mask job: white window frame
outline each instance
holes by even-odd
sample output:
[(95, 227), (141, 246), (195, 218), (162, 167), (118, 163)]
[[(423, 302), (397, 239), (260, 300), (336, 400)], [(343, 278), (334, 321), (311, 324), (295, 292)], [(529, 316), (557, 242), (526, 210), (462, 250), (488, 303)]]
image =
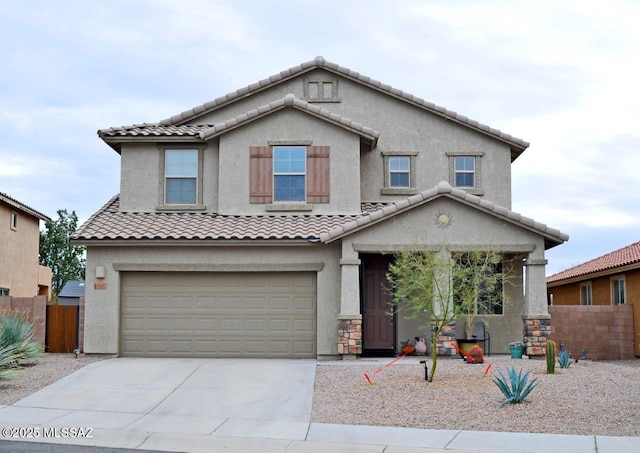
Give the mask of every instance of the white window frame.
[(585, 282), (580, 285), (580, 304), (582, 305), (589, 306), (593, 305), (593, 290), (591, 282)]
[[(388, 188), (396, 188), (405, 189), (411, 187), (411, 156), (389, 156), (389, 161)], [(407, 174), (407, 185), (392, 185), (392, 176), (395, 174)], [(406, 170), (396, 170), (392, 169), (391, 161), (395, 159), (404, 159), (408, 165)]]
[[(307, 168), (308, 170), (307, 159), (308, 150), (307, 146), (299, 145), (291, 145), (289, 146), (274, 146), (272, 150), (272, 159), (273, 163), (272, 172), (272, 193), (273, 203), (281, 204), (284, 203), (306, 203), (307, 197), (307, 185), (308, 181)], [(276, 182), (275, 184), (276, 176), (304, 176), (304, 183), (303, 200), (277, 200)], [(275, 168), (276, 164), (276, 154), (278, 149), (282, 149), (284, 148), (299, 148), (304, 150), (304, 172), (277, 172)]]
[[(454, 156), (454, 183), (456, 187), (464, 189), (471, 188), (476, 188), (477, 185), (476, 180), (476, 156)], [(460, 170), (456, 169), (456, 161), (459, 159), (470, 159), (473, 163), (473, 170), (468, 170), (462, 169)], [(473, 177), (473, 185), (457, 185), (457, 175), (469, 175), (470, 173)]]
[[(612, 294), (611, 301), (612, 305), (626, 304), (626, 282), (624, 276), (619, 276), (611, 278), (611, 290)], [(622, 291), (619, 290), (622, 289)]]
[[(412, 195), (418, 193), (416, 186), (416, 159), (419, 152), (409, 151), (382, 151), (384, 182), (381, 192), (382, 195)], [(394, 157), (402, 157), (409, 158), (409, 186), (407, 187), (391, 186), (391, 180), (390, 159)]]
[[(481, 151), (455, 151), (453, 152), (446, 152), (446, 154), (449, 158), (450, 176), (450, 185), (474, 195), (481, 196), (485, 194), (482, 188), (482, 157), (485, 153)], [(455, 158), (464, 157), (474, 158), (474, 186), (458, 186), (456, 183), (456, 178), (457, 172), (455, 168)], [(472, 173), (469, 171), (464, 171), (464, 173)]]
[(10, 229), (15, 230), (17, 230), (18, 226), (18, 213), (14, 211), (11, 211), (10, 222)]
[[(160, 169), (158, 206), (156, 206), (156, 210), (161, 211), (199, 211), (207, 209), (202, 200), (203, 184), (203, 151), (206, 146), (198, 146), (174, 145), (172, 146), (164, 145), (158, 147), (160, 151)], [(166, 202), (167, 186), (166, 182), (168, 177), (166, 171), (166, 157), (167, 151), (195, 151), (197, 155), (196, 188), (196, 199), (194, 203), (172, 204)], [(191, 175), (187, 176), (184, 177), (193, 178)], [(172, 175), (171, 178), (178, 177)]]

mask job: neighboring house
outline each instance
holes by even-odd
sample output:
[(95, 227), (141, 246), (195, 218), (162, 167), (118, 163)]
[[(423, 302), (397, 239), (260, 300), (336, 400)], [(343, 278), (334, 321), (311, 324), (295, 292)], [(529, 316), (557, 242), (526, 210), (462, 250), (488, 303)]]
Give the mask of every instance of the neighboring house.
[(71, 305), (76, 306), (80, 305), (80, 298), (85, 296), (85, 281), (68, 281), (64, 286), (58, 297), (58, 305)]
[(39, 265), (39, 257), (40, 221), (50, 221), (50, 218), (0, 191), (0, 296), (31, 297), (39, 295), (50, 296), (51, 278), (52, 274), (50, 268)]
[(426, 335), (421, 322), (390, 314), (385, 278), (392, 251), (409, 248), (459, 251), (488, 248), (503, 253), (514, 276), (514, 285), (504, 285), (508, 302), (489, 315), (493, 352), (506, 352), (510, 341), (521, 340), (525, 323), (531, 354), (541, 353), (549, 318), (546, 301), (545, 250), (567, 241), (567, 235), (511, 211), (511, 164), (529, 146), (526, 142), (319, 57), (162, 121), (100, 130), (97, 134), (121, 156), (121, 191), (74, 233), (72, 242), (87, 245), (85, 351), (89, 353), (117, 353), (124, 356), (247, 357), (326, 357), (399, 352), (401, 340)]
[[(640, 310), (635, 308), (640, 305), (640, 241), (561, 272), (547, 278), (547, 288), (549, 303), (553, 305), (612, 306), (623, 304), (630, 304), (635, 305), (633, 311), (635, 331), (640, 336)], [(640, 337), (634, 335), (635, 354), (640, 356)]]

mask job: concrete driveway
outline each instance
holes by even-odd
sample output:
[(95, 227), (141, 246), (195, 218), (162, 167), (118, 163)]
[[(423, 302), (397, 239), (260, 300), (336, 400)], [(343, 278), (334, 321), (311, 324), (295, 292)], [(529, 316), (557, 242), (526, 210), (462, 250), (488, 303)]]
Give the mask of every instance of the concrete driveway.
[(61, 427), (91, 427), (94, 435), (104, 430), (124, 432), (131, 437), (131, 444), (135, 445), (138, 432), (142, 441), (151, 433), (201, 434), (232, 437), (267, 437), (275, 439), (304, 440), (309, 430), (316, 360), (242, 359), (163, 359), (115, 358), (91, 364), (24, 399), (0, 410), (0, 424), (7, 426), (35, 425)]

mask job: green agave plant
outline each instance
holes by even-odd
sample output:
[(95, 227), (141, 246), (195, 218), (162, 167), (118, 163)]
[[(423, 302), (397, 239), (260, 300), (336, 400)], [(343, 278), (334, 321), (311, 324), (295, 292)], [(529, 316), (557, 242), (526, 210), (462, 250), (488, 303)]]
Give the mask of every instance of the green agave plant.
[(570, 354), (566, 351), (562, 351), (559, 353), (558, 360), (558, 364), (559, 364), (561, 368), (567, 368), (570, 366), (571, 362)]
[(32, 358), (37, 358), (43, 356), (44, 350), (41, 342), (34, 339), (35, 332), (33, 324), (27, 320), (27, 312), (21, 311), (8, 311), (0, 314), (0, 380), (15, 378), (18, 374), (19, 361)]
[(514, 367), (507, 367), (507, 372), (508, 378), (500, 371), (498, 371), (500, 377), (494, 377), (493, 381), (499, 388), (506, 398), (501, 404), (501, 407), (508, 403), (521, 403), (538, 384), (537, 378), (529, 382), (528, 381), (529, 371), (523, 375), (522, 370), (517, 373)]

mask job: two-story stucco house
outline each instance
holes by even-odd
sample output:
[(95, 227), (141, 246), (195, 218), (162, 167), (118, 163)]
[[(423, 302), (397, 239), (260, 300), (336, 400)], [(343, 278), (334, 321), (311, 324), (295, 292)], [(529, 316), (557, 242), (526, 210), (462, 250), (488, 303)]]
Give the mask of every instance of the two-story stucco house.
[(533, 330), (548, 321), (545, 279), (545, 250), (567, 240), (567, 235), (511, 211), (511, 164), (529, 145), (525, 142), (319, 57), (162, 121), (100, 130), (97, 134), (121, 156), (121, 191), (76, 232), (73, 242), (87, 245), (85, 352), (140, 356), (251, 357), (318, 357), (399, 351), (400, 341), (427, 333), (418, 322), (392, 315), (384, 282), (392, 251), (406, 248), (463, 250), (491, 248), (504, 254), (517, 278), (515, 284), (504, 288), (510, 302), (489, 315), (493, 352), (506, 351), (509, 342), (522, 339), (523, 321)]
[(52, 273), (50, 268), (39, 265), (39, 259), (40, 221), (50, 221), (51, 219), (45, 215), (4, 193), (0, 192), (0, 296), (29, 297), (40, 295), (49, 297)]

